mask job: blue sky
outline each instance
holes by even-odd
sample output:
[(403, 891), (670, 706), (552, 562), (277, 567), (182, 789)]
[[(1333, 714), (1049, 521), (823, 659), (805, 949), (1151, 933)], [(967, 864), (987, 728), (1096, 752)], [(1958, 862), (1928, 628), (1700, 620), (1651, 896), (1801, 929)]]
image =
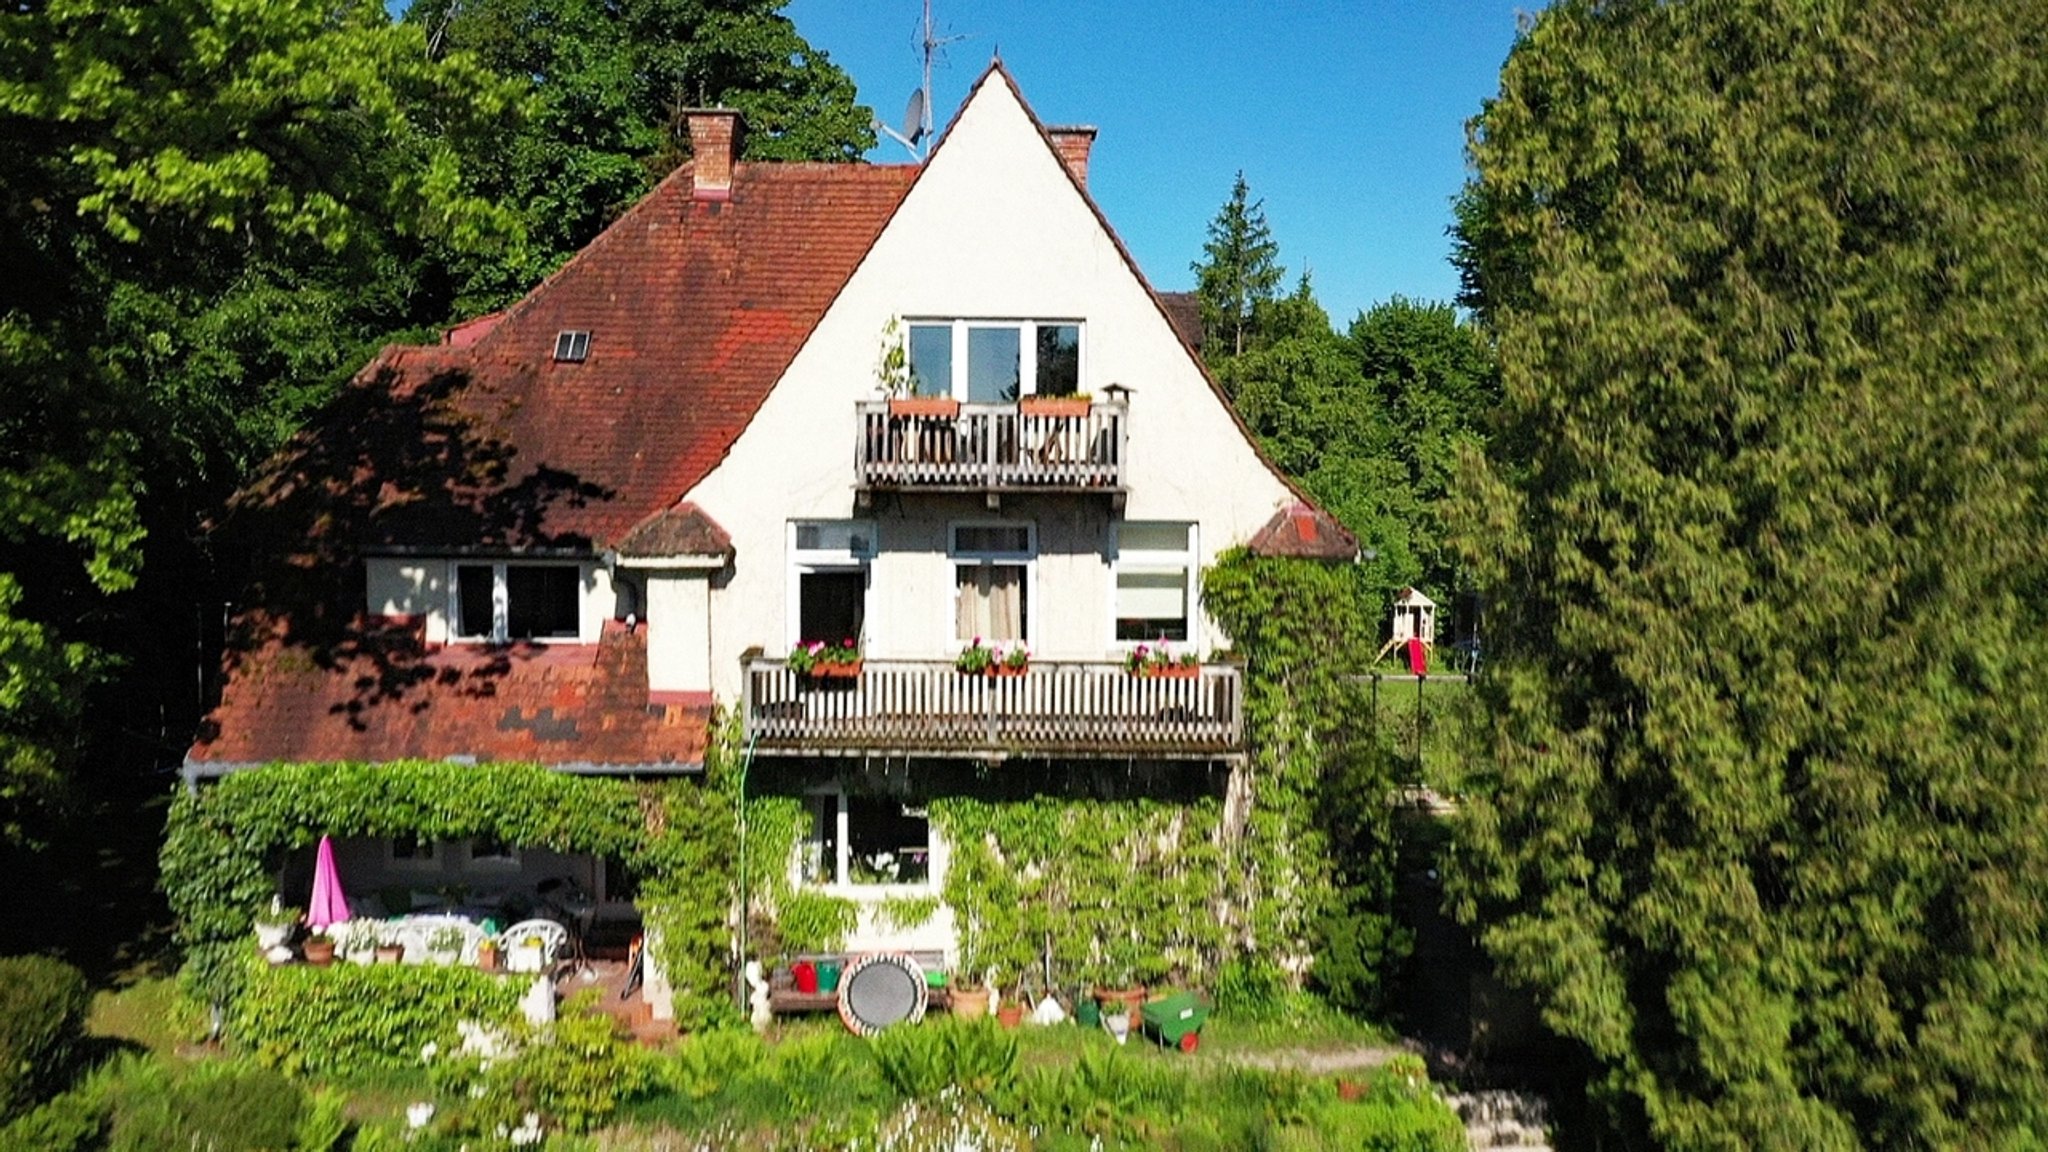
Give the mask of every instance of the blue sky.
[[(1152, 3), (1067, 0), (933, 0), (937, 33), (966, 37), (945, 47), (933, 77), (935, 119), (942, 128), (993, 54), (998, 51), (1041, 118), (1052, 124), (1088, 123), (1101, 129), (1091, 162), (1090, 188), (1156, 288), (1192, 288), (1190, 267), (1240, 168), (1264, 207), (1290, 277), (1308, 267), (1319, 297), (1341, 329), (1358, 311), (1393, 295), (1447, 301), (1456, 291), (1456, 274), (1447, 262), (1450, 201), (1464, 180), (1464, 123), (1494, 91), (1521, 12), (1541, 5), (1525, 0), (1176, 0)], [(848, 72), (883, 122), (898, 126), (917, 81), (920, 0), (794, 0), (784, 10), (805, 38)], [(901, 162), (905, 150), (886, 138), (870, 158)]]

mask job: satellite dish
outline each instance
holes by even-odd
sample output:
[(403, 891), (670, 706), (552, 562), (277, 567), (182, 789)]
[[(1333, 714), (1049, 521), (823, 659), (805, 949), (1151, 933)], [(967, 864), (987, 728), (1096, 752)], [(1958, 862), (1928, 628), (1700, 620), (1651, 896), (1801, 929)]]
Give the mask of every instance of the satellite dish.
[(913, 91), (909, 99), (903, 119), (903, 135), (914, 143), (922, 138), (924, 130), (925, 104), (925, 91), (920, 88)]

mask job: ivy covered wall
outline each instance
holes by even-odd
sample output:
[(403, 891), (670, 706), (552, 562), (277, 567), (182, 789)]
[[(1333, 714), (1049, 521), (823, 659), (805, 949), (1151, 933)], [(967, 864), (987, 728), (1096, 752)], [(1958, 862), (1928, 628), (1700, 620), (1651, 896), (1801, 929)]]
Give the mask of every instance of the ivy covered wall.
[(275, 894), (274, 877), (286, 855), (315, 843), (321, 835), (447, 839), (488, 836), (510, 844), (618, 858), (640, 879), (639, 906), (675, 992), (678, 1021), (689, 1028), (730, 1010), (730, 915), (736, 893), (731, 880), (737, 816), (736, 776), (728, 753), (711, 755), (705, 780), (643, 782), (566, 775), (532, 764), (403, 761), (379, 764), (277, 764), (228, 776), (193, 793), (180, 793), (172, 805), (162, 857), (162, 878), (185, 952), (187, 985), (209, 1003), (231, 1004), (242, 990), (253, 917)]

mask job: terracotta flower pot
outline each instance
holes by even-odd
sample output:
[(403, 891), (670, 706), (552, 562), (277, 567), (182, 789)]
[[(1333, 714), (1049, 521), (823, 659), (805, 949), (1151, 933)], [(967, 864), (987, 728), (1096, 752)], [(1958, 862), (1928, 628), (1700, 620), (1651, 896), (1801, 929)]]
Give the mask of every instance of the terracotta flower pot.
[(1020, 412), (1025, 415), (1066, 418), (1087, 417), (1091, 407), (1091, 399), (1069, 396), (1032, 396), (1020, 397), (1019, 404)]
[(1194, 679), (1200, 675), (1200, 664), (1166, 664), (1164, 665), (1142, 665), (1132, 669), (1133, 674), (1140, 678), (1177, 679)]
[(1006, 1001), (998, 1009), (996, 1014), (998, 1022), (1003, 1028), (1015, 1028), (1020, 1027), (1024, 1014), (1024, 1009), (1020, 1003), (1013, 1001)]
[(811, 668), (809, 674), (813, 679), (848, 679), (860, 677), (863, 666), (862, 660), (849, 663), (817, 663)]
[(990, 677), (997, 678), (1022, 677), (1028, 672), (1028, 665), (991, 664), (986, 672)]
[(400, 944), (380, 944), (375, 947), (374, 954), (374, 962), (380, 964), (394, 964), (401, 963), (404, 957), (404, 946)]
[(958, 417), (960, 408), (959, 400), (947, 397), (893, 397), (888, 402), (890, 415), (896, 417), (953, 419)]
[(302, 952), (307, 963), (316, 966), (325, 967), (332, 964), (335, 953), (335, 943), (332, 939), (318, 938), (310, 938), (302, 945)]
[(972, 988), (957, 986), (951, 990), (950, 1013), (957, 1017), (976, 1019), (987, 1016), (990, 994), (986, 987), (978, 987)]

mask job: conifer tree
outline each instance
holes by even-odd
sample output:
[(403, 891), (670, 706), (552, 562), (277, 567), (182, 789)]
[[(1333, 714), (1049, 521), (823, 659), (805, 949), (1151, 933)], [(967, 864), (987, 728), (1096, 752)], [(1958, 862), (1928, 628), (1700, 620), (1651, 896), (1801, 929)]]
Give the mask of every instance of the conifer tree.
[(1505, 395), (1502, 425), (1459, 497), (1464, 550), (1489, 592), (1487, 722), (1473, 754), (1451, 894), (1506, 973), (1537, 992), (1549, 1024), (1590, 1053), (1615, 1116), (1667, 1148), (2023, 1148), (2048, 1136), (2048, 624), (2048, 362), (2040, 318), (2048, 308), (2047, 5), (1938, 0), (1755, 0), (1746, 4), (1560, 0), (1526, 29), (1472, 138), (1475, 182), (1462, 213), (1468, 291), (1495, 326)]
[(1208, 240), (1204, 243), (1205, 260), (1194, 263), (1206, 344), (1220, 354), (1242, 355), (1254, 346), (1259, 308), (1274, 301), (1285, 273), (1278, 261), (1278, 244), (1272, 239), (1263, 210), (1263, 200), (1251, 201), (1247, 182), (1241, 170), (1235, 178), (1231, 196), (1208, 228)]

